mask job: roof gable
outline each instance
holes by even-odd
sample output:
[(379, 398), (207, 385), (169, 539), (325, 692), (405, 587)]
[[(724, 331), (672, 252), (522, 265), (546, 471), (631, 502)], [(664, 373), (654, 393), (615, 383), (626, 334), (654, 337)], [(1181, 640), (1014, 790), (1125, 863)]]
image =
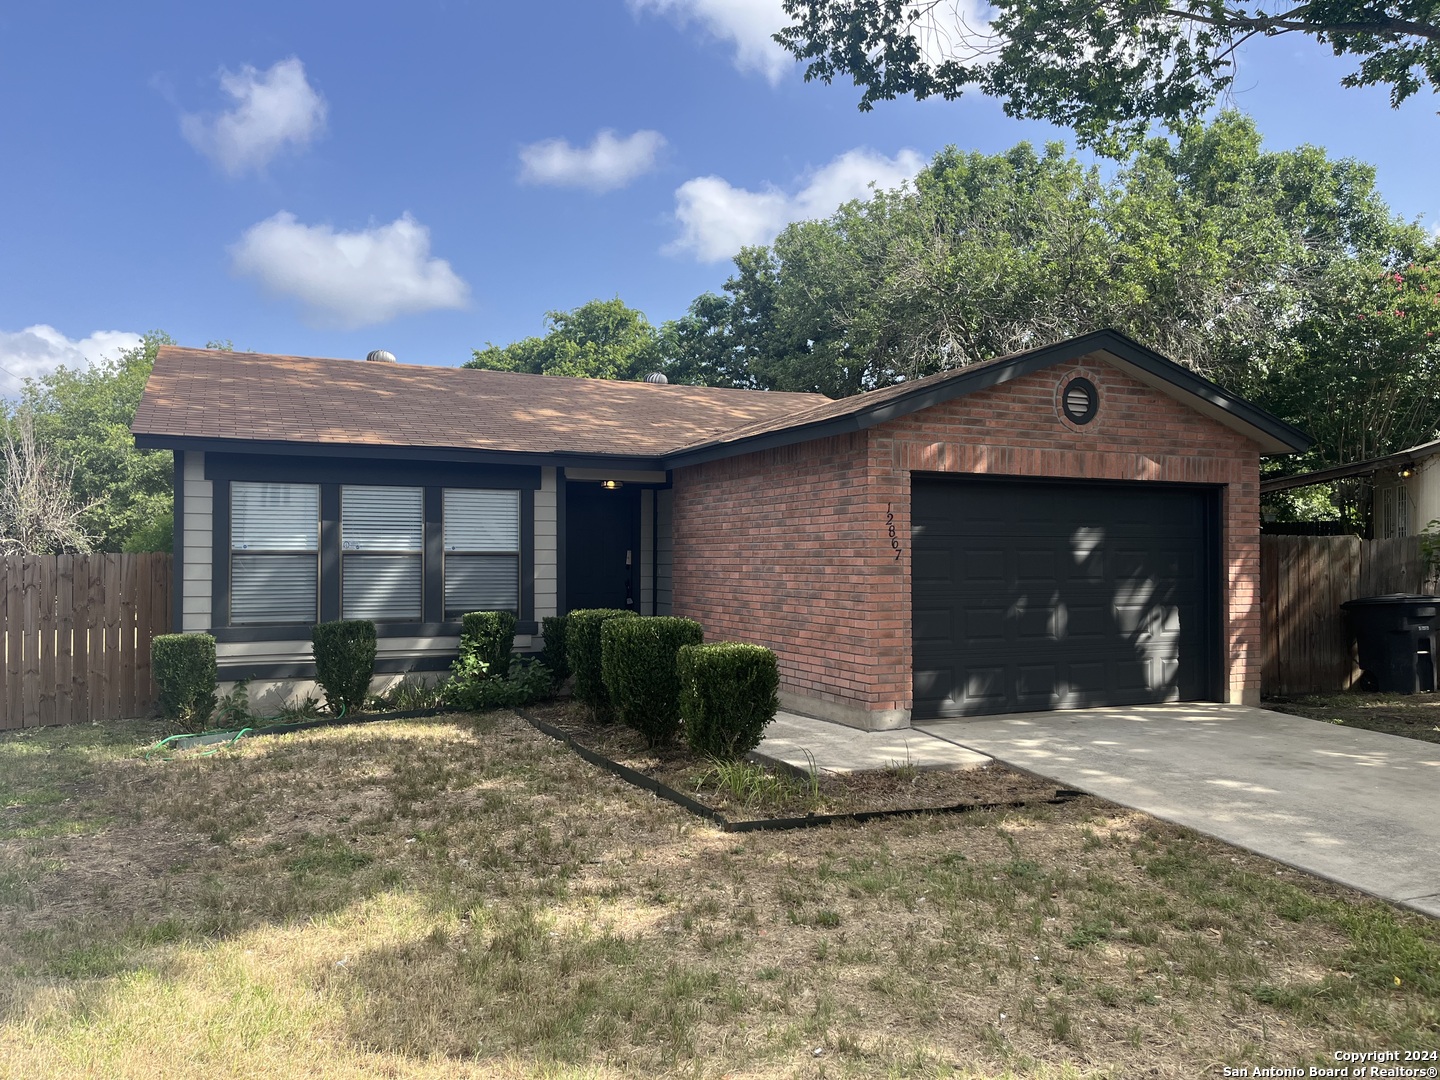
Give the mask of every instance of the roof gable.
[(760, 421), (725, 433), (703, 445), (690, 447), (667, 458), (668, 466), (686, 465), (863, 429), (1052, 367), (1081, 360), (1110, 363), (1143, 383), (1257, 442), (1264, 454), (1292, 453), (1308, 449), (1312, 442), (1303, 432), (1118, 332), (1103, 329), (1076, 338), (839, 400), (822, 402), (782, 421)]

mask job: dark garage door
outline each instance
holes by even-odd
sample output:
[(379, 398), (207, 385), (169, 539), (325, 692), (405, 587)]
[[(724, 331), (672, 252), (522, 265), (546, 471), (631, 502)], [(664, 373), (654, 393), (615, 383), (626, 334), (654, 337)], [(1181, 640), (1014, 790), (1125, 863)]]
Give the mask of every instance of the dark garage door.
[(1215, 695), (1218, 615), (1216, 519), (1218, 500), (1214, 490), (1141, 484), (1082, 484), (915, 477), (912, 485), (914, 719), (1202, 699)]

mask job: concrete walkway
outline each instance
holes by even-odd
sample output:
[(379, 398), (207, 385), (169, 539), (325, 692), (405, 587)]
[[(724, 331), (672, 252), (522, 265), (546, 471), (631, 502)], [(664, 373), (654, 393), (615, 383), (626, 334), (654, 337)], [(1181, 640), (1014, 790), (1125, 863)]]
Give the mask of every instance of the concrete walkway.
[(1250, 707), (1198, 704), (1024, 714), (969, 720), (928, 721), (902, 735), (924, 733), (1109, 800), (1197, 830), (1297, 868), (1440, 917), (1440, 745), (1338, 726)]
[(781, 711), (768, 727), (761, 745), (751, 756), (770, 763), (788, 765), (806, 773), (813, 763), (818, 770), (837, 773), (878, 770), (895, 765), (912, 765), (919, 769), (964, 769), (984, 766), (991, 758), (916, 729), (868, 732), (821, 720), (801, 716)]

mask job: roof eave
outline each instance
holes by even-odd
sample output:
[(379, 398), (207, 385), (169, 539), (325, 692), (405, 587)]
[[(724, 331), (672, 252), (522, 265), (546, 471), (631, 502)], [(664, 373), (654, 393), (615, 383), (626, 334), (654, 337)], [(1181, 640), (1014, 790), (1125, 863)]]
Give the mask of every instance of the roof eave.
[(284, 455), (314, 457), (361, 457), (375, 459), (460, 462), (479, 465), (497, 464), (620, 469), (640, 471), (660, 471), (666, 468), (661, 457), (652, 455), (619, 455), (573, 452), (559, 453), (540, 451), (528, 452), (433, 446), (400, 446), (384, 444), (296, 442), (279, 440), (230, 439), (136, 432), (134, 436), (136, 448), (238, 454)]
[(1285, 477), (1275, 477), (1261, 482), (1260, 489), (1262, 495), (1301, 487), (1312, 486), (1352, 477), (1370, 475), (1388, 469), (1414, 464), (1440, 454), (1440, 441), (1434, 441), (1377, 458)]

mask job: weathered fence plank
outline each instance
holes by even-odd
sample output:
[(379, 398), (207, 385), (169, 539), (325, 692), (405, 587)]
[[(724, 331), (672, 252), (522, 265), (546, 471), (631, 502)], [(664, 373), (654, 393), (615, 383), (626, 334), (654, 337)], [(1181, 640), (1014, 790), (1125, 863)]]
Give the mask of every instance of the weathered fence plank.
[(11, 556), (0, 559), (0, 730), (41, 725), (106, 721), (145, 715), (153, 706), (155, 691), (149, 656), (152, 638), (170, 630), (171, 555), (160, 553), (130, 554), (100, 553), (51, 556)]
[(1261, 539), (1262, 690), (1268, 696), (1332, 692), (1350, 688), (1360, 676), (1342, 607), (1345, 600), (1389, 593), (1426, 593), (1436, 591), (1437, 581), (1423, 556), (1419, 537), (1366, 541), (1354, 536), (1311, 536), (1263, 535)]

